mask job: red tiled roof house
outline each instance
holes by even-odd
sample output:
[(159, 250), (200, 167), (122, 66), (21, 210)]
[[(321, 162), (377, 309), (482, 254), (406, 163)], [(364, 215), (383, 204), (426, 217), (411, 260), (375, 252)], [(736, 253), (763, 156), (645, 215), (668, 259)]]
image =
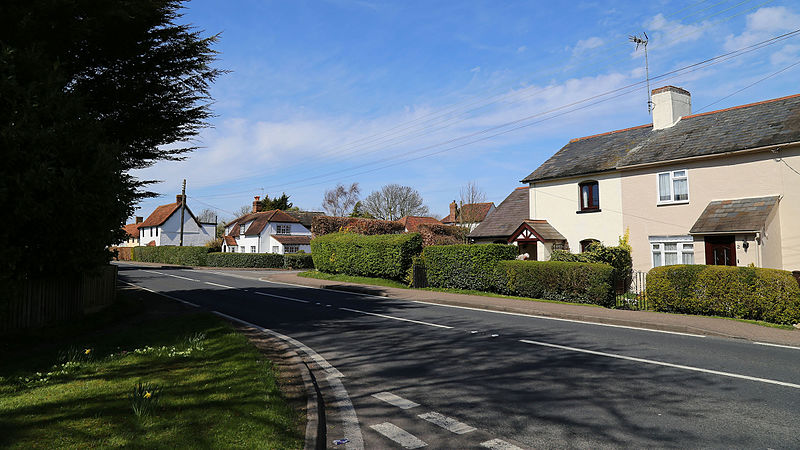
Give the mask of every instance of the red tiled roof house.
[[(181, 206), (182, 200), (181, 195), (177, 195), (175, 203), (158, 206), (138, 227), (140, 245), (151, 246), (176, 246), (181, 244)], [(216, 224), (200, 222), (194, 215), (187, 204), (183, 214), (184, 219), (183, 234), (183, 246), (202, 246), (215, 238), (215, 232)]]
[(275, 253), (280, 254), (304, 252), (310, 253), (311, 232), (296, 218), (280, 210), (260, 211), (260, 197), (256, 196), (253, 205), (252, 213), (246, 214), (225, 225), (225, 229), (222, 252), (254, 253)]

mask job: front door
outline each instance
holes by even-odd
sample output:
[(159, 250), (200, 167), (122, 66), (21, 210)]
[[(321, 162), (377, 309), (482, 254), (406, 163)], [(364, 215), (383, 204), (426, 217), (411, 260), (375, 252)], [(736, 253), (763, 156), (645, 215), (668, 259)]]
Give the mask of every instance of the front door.
[(706, 265), (721, 265), (736, 266), (735, 241), (734, 236), (725, 236), (705, 237), (706, 257)]
[(537, 261), (537, 241), (531, 242), (518, 242), (518, 250), (519, 254), (527, 253), (529, 256), (529, 260)]

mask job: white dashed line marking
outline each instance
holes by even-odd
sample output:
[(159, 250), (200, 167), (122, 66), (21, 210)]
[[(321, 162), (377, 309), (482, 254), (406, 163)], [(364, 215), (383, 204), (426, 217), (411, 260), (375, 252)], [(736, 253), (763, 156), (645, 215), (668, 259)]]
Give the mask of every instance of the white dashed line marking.
[(413, 449), (427, 446), (428, 444), (399, 427), (389, 422), (385, 422), (380, 424), (372, 425), (369, 427), (377, 432), (397, 443), (406, 449)]
[(486, 441), (479, 444), (483, 447), (488, 448), (492, 450), (522, 450), (521, 448), (500, 439), (491, 439), (493, 440)]
[(147, 272), (165, 276), (191, 281), (198, 282), (199, 280), (189, 278), (181, 276), (170, 274), (154, 271), (148, 270), (144, 270), (142, 271)]
[(431, 412), (418, 415), (418, 417), (428, 421), (455, 434), (465, 434), (476, 430), (476, 428), (460, 422), (455, 419), (447, 417), (437, 412)]
[(395, 320), (421, 324), (429, 326), (443, 328), (448, 329), (452, 329), (453, 327), (420, 321), (385, 315), (347, 308), (340, 307), (338, 309), (346, 311), (369, 315)]
[(233, 287), (219, 284), (211, 282), (204, 282), (205, 284), (215, 286), (224, 288), (229, 289), (238, 289)]
[(754, 342), (754, 344), (773, 347), (783, 348), (796, 350), (800, 350), (800, 347), (787, 345), (776, 344), (761, 342)]
[(272, 294), (256, 291), (251, 292), (258, 295), (273, 297), (291, 301), (303, 303), (310, 303), (309, 301), (305, 300), (288, 297)]
[(642, 363), (674, 368), (734, 378), (793, 388), (800, 389), (800, 384), (791, 383), (768, 379), (738, 374), (695, 367), (676, 364), (621, 355), (577, 348), (542, 342), (526, 340), (520, 340), (520, 342), (547, 347), (613, 358)]
[(372, 394), (372, 397), (381, 400), (394, 406), (398, 407), (402, 409), (410, 409), (421, 405), (396, 395), (389, 392), (379, 392), (381, 393)]

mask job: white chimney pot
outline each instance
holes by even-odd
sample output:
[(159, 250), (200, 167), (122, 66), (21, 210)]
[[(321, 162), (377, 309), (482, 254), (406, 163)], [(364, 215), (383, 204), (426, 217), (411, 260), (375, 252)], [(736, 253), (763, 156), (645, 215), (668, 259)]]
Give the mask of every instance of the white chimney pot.
[(652, 116), (653, 114), (653, 130), (658, 130), (668, 128), (674, 126), (680, 118), (691, 114), (691, 94), (684, 89), (673, 86), (666, 86), (652, 90), (651, 100), (653, 105)]

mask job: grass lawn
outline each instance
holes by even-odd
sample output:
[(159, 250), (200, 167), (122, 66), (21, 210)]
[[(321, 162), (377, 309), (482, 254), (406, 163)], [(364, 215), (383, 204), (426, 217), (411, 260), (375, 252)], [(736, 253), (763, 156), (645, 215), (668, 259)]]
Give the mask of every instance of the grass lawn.
[[(271, 362), (228, 324), (207, 313), (197, 313), (150, 293), (128, 289), (121, 290), (118, 303), (105, 311), (68, 325), (24, 336), (3, 337), (0, 351), (0, 448), (74, 448), (122, 446), (219, 448), (223, 447), (302, 448), (304, 436), (304, 415), (298, 407), (299, 401), (287, 399), (280, 389), (277, 373)], [(134, 414), (134, 405), (140, 409), (141, 415)], [(143, 386), (136, 395), (135, 390), (140, 382)]]

